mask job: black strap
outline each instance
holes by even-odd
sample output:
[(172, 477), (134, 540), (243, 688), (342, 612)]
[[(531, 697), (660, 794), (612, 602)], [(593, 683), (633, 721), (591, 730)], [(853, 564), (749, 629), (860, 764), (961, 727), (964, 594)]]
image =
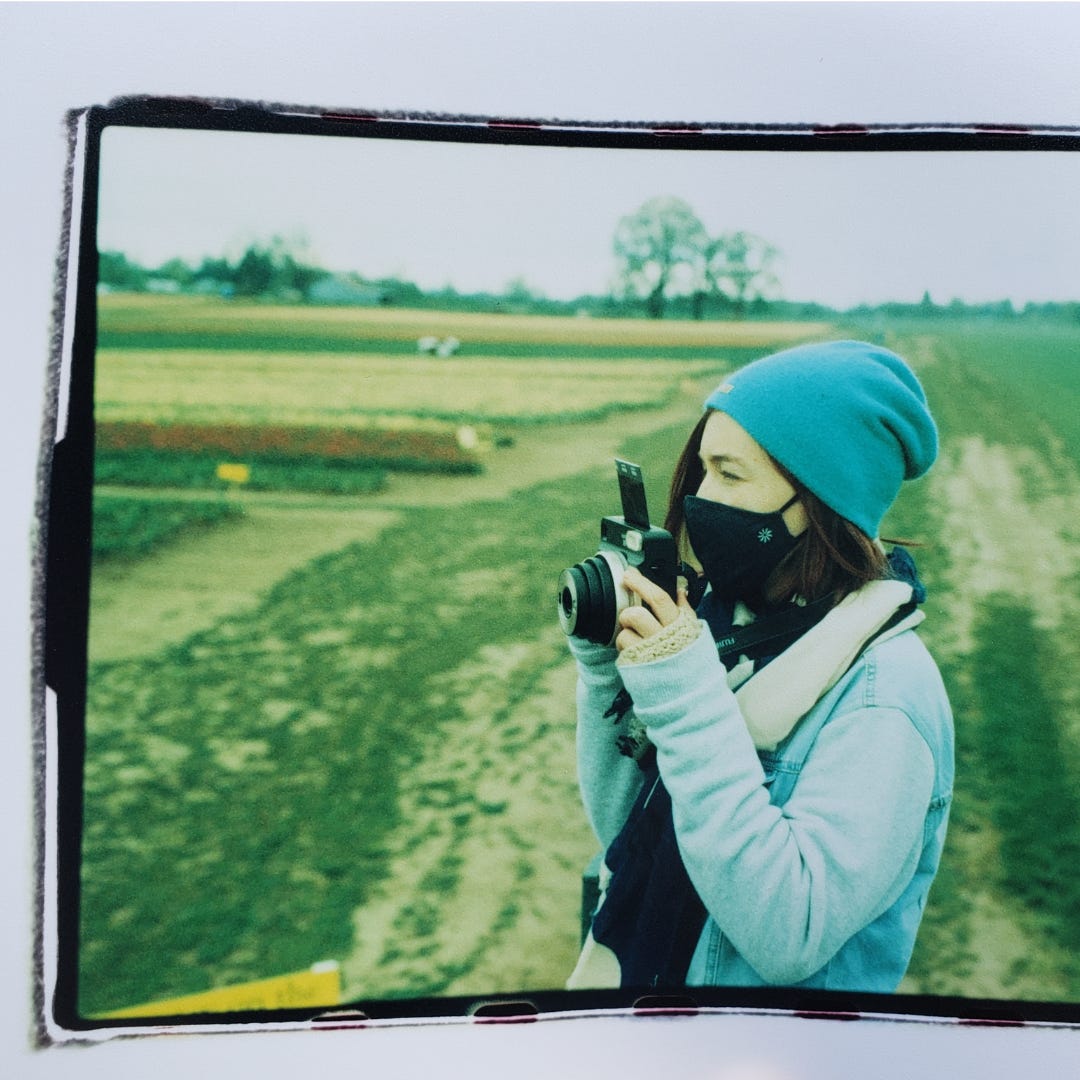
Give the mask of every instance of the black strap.
[(805, 605), (790, 605), (778, 612), (765, 616), (746, 626), (732, 628), (731, 632), (716, 642), (721, 661), (728, 667), (742, 655), (755, 659), (767, 655), (776, 655), (783, 651), (811, 627), (821, 620), (834, 605), (832, 597), (828, 596)]

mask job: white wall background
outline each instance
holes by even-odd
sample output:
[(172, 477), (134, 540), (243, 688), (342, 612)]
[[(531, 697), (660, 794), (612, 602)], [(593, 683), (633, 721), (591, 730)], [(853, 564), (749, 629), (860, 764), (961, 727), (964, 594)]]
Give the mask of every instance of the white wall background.
[(779, 1018), (566, 1021), (505, 1028), (456, 1027), (339, 1033), (145, 1039), (96, 1046), (32, 1050), (30, 996), (32, 881), (29, 538), (50, 323), (54, 259), (61, 225), (66, 109), (130, 93), (191, 94), (319, 105), (582, 119), (842, 122), (970, 122), (1080, 124), (1080, 5), (1007, 3), (706, 3), (70, 4), (0, 4), (0, 194), (3, 208), (0, 439), (4, 499), (0, 527), (0, 554), (5, 566), (0, 644), (4, 699), (0, 807), (3, 841), (0, 881), (0, 1075), (22, 1078), (65, 1077), (307, 1076), (331, 1068), (336, 1075), (548, 1077), (676, 1075), (694, 1080), (792, 1080), (1075, 1075), (1080, 1055), (1080, 1032), (960, 1028), (908, 1023), (837, 1023)]

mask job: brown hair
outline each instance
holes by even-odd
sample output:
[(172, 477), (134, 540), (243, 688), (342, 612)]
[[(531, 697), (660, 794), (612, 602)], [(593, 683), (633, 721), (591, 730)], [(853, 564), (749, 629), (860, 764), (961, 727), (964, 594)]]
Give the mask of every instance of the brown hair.
[[(779, 564), (766, 582), (764, 599), (770, 604), (784, 603), (799, 597), (810, 603), (831, 595), (835, 604), (867, 583), (887, 576), (886, 556), (880, 546), (860, 529), (827, 506), (781, 465), (770, 457), (774, 465), (796, 491), (808, 518), (808, 526), (793, 549)], [(683, 506), (684, 496), (697, 493), (705, 474), (699, 456), (704, 427), (714, 410), (707, 410), (693, 430), (676, 464), (671, 484), (668, 509), (664, 527), (675, 537), (684, 556), (688, 551)]]

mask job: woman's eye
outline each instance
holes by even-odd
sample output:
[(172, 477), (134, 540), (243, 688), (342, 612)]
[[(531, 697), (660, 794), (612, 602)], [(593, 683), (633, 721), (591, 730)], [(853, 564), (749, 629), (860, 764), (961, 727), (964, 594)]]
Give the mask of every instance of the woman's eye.
[(705, 471), (718, 480), (729, 483), (734, 482), (740, 482), (744, 479), (741, 475), (732, 471), (719, 462), (714, 461), (705, 463)]

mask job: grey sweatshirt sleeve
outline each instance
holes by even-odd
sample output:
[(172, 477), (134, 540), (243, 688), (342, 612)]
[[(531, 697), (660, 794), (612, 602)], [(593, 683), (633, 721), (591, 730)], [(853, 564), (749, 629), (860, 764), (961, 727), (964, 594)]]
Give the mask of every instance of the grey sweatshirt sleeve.
[(657, 751), (659, 768), (672, 800), (676, 831), (687, 870), (709, 913), (745, 960), (768, 982), (790, 984), (808, 977), (829, 960), (846, 940), (888, 908), (899, 897), (915, 869), (922, 844), (922, 827), (933, 784), (934, 766), (931, 752), (908, 717), (899, 709), (861, 703), (827, 722), (807, 759), (791, 797), (782, 808), (770, 804), (765, 775), (708, 633), (675, 656), (619, 669)]
[(587, 817), (604, 850), (618, 834), (641, 787), (642, 775), (634, 760), (619, 753), (616, 743), (618, 731), (613, 717), (603, 716), (624, 686), (615, 662), (618, 650), (569, 638), (570, 649), (577, 662), (579, 675), (577, 687), (577, 755), (579, 783)]

